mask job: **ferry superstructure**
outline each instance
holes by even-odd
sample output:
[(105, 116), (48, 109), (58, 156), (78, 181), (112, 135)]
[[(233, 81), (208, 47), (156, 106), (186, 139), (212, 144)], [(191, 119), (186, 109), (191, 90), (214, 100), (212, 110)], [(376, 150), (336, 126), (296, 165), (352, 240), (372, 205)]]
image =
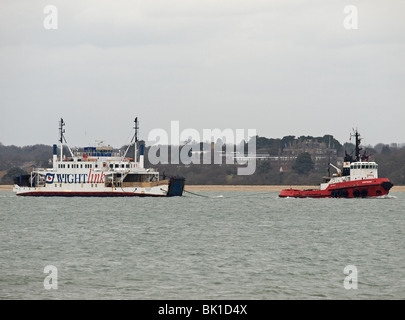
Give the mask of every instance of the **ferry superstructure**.
[[(138, 139), (139, 121), (135, 118), (134, 135), (124, 154), (113, 152), (113, 148), (109, 146), (95, 146), (83, 148), (83, 152), (74, 152), (66, 145), (70, 155), (66, 157), (63, 153), (66, 140), (64, 136), (64, 122), (62, 118), (59, 123), (60, 139), (60, 152), (58, 156), (57, 144), (53, 145), (52, 168), (41, 168), (35, 169), (29, 174), (15, 177), (13, 191), (19, 196), (97, 196), (101, 197), (120, 196), (150, 196), (161, 197), (182, 196), (184, 189), (185, 181), (184, 177), (164, 177), (160, 180), (159, 172), (152, 168), (144, 168), (144, 145), (138, 146)], [(133, 158), (126, 155), (133, 144), (134, 152)]]
[(356, 154), (354, 158), (346, 153), (342, 170), (331, 164), (337, 171), (332, 177), (325, 177), (325, 182), (320, 184), (319, 189), (312, 189), (302, 190), (290, 188), (291, 189), (285, 189), (280, 192), (279, 197), (310, 198), (360, 198), (384, 196), (388, 194), (393, 185), (388, 178), (379, 178), (378, 173), (378, 164), (372, 161), (368, 161), (369, 156), (360, 154), (360, 136), (357, 129), (354, 134), (356, 140), (355, 151)]

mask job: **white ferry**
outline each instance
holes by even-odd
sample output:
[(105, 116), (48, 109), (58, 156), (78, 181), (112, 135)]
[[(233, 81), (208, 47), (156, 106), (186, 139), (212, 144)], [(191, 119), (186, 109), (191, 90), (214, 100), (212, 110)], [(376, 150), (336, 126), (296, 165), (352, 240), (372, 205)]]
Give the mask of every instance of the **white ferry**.
[[(60, 139), (60, 153), (58, 157), (57, 144), (53, 145), (53, 151), (52, 168), (43, 168), (35, 169), (29, 174), (15, 177), (13, 191), (19, 196), (140, 196), (159, 196), (163, 197), (182, 196), (184, 189), (185, 181), (184, 177), (164, 177), (160, 180), (159, 172), (155, 169), (149, 168), (144, 168), (144, 145), (138, 146), (138, 134), (139, 126), (138, 119), (135, 117), (135, 133), (125, 153), (114, 153), (112, 146), (97, 146), (83, 148), (82, 152), (73, 153), (66, 143), (70, 156), (65, 156), (63, 152), (65, 139), (64, 134), (64, 122), (62, 118), (59, 123)], [(127, 157), (128, 149), (134, 145), (134, 157)]]

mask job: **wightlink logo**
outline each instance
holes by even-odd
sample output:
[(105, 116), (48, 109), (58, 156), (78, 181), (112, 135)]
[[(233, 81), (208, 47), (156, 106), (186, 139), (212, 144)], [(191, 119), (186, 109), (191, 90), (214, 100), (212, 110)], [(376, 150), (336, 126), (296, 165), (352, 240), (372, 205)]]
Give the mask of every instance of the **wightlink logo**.
[(256, 169), (256, 129), (248, 129), (246, 133), (244, 129), (239, 129), (233, 130), (228, 128), (223, 130), (217, 129), (203, 129), (202, 134), (202, 140), (200, 134), (197, 130), (190, 128), (185, 129), (180, 132), (180, 126), (179, 121), (171, 121), (171, 129), (170, 134), (163, 129), (154, 129), (149, 132), (148, 140), (151, 145), (148, 154), (148, 159), (150, 163), (154, 165), (163, 164), (185, 164), (183, 165), (195, 164), (235, 164), (241, 165), (237, 170), (237, 175), (253, 175)]
[(74, 184), (79, 183), (77, 184), (86, 183), (104, 183), (104, 180), (105, 176), (104, 172), (96, 173), (92, 172), (91, 168), (88, 174), (57, 174), (47, 173), (45, 179), (46, 183), (52, 184), (53, 183), (57, 183)]

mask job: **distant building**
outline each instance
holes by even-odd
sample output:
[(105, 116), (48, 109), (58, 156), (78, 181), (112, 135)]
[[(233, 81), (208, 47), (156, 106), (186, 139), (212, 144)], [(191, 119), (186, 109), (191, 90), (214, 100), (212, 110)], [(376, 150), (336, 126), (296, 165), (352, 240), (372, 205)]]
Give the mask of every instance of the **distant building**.
[(238, 155), (234, 153), (224, 153), (223, 156), (227, 158), (230, 157), (234, 160), (252, 160), (254, 159), (258, 161), (269, 160), (280, 168), (280, 172), (290, 171), (299, 154), (306, 152), (310, 154), (315, 165), (315, 170), (327, 170), (329, 163), (342, 166), (343, 158), (337, 156), (337, 149), (326, 144), (326, 143), (311, 139), (307, 139), (305, 140), (294, 140), (287, 146), (280, 150), (278, 155), (271, 155), (268, 153), (261, 153), (259, 152), (255, 154), (245, 155)]

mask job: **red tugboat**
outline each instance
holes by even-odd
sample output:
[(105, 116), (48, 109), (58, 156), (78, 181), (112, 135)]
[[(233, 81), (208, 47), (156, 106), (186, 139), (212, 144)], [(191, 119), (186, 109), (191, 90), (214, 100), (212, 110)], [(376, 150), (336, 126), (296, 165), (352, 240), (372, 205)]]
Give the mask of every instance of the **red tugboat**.
[(382, 196), (388, 194), (393, 185), (387, 178), (378, 178), (378, 164), (367, 159), (370, 157), (365, 154), (361, 155), (360, 141), (361, 141), (359, 133), (356, 130), (354, 134), (356, 141), (355, 154), (354, 158), (346, 152), (343, 168), (342, 170), (331, 164), (337, 171), (332, 177), (326, 177), (325, 182), (321, 184), (319, 189), (308, 189), (304, 190), (292, 189), (285, 189), (280, 192), (279, 197), (310, 198), (361, 198)]

